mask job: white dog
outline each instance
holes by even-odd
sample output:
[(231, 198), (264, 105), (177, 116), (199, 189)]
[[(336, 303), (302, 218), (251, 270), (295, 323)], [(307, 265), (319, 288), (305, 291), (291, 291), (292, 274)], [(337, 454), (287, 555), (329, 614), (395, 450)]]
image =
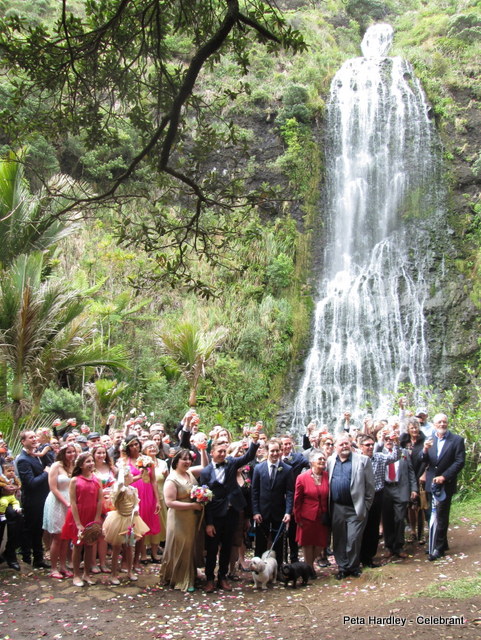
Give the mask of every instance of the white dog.
[(277, 564), (275, 552), (273, 550), (264, 552), (261, 558), (257, 557), (254, 557), (251, 562), (251, 569), (255, 588), (260, 588), (266, 591), (268, 582), (275, 582), (277, 578)]

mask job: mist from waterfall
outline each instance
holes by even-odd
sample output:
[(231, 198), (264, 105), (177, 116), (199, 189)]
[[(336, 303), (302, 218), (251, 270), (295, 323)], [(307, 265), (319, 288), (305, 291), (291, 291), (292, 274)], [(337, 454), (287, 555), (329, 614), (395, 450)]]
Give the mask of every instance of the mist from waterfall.
[(429, 267), (425, 249), (428, 225), (441, 214), (439, 144), (423, 91), (408, 62), (399, 57), (386, 57), (394, 37), (391, 25), (379, 24), (368, 29), (361, 45), (363, 57), (347, 60), (332, 81), (327, 113), (325, 209), (325, 249), (322, 257), (323, 275), (319, 285), (313, 332), (313, 341), (294, 407), (293, 430), (300, 431), (313, 418), (330, 427), (346, 408), (358, 417), (370, 410), (385, 415), (400, 384), (408, 382), (422, 388), (429, 383), (428, 358), (424, 305), (428, 294), (425, 277)]

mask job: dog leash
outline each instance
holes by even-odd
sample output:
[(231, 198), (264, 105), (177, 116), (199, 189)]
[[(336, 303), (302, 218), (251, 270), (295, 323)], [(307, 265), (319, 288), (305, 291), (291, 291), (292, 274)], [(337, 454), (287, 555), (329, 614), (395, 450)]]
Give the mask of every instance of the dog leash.
[(272, 551), (274, 547), (285, 527), (285, 522), (281, 522), (281, 524), (278, 530), (271, 547), (268, 551)]

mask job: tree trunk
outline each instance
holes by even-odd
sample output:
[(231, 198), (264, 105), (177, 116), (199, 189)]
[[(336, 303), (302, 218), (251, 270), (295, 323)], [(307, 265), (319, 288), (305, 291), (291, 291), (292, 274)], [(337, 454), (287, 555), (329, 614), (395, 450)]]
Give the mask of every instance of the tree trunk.
[(6, 362), (0, 362), (0, 407), (6, 406), (7, 402), (7, 384), (8, 368)]
[(197, 400), (196, 393), (197, 389), (197, 385), (190, 387), (189, 402), (189, 406), (191, 407), (195, 407), (196, 405)]

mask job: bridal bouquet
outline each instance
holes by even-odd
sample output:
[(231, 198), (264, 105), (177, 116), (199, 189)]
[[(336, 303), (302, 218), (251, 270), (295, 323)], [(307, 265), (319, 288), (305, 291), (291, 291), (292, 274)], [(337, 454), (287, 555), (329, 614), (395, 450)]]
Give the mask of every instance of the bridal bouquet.
[(205, 485), (193, 487), (191, 491), (190, 498), (194, 501), (201, 504), (205, 504), (211, 501), (213, 496), (213, 492)]

